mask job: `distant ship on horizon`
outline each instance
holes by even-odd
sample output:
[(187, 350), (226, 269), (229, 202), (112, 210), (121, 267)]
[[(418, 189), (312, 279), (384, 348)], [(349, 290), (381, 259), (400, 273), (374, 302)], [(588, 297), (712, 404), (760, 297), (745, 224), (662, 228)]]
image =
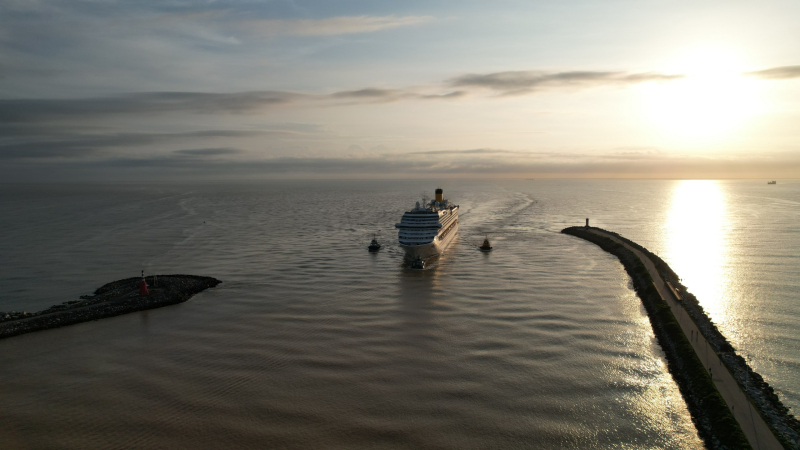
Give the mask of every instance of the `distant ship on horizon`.
[(778, 183), (775, 181), (768, 181), (767, 184), (770, 184), (773, 185)]
[(399, 229), (398, 236), (399, 244), (409, 259), (419, 258), (424, 259), (441, 254), (453, 241), (458, 230), (458, 216), (459, 206), (452, 204), (443, 198), (443, 190), (439, 188), (435, 192), (435, 199), (428, 202), (423, 200), (423, 204), (417, 202), (415, 208), (404, 213), (400, 222), (394, 226)]

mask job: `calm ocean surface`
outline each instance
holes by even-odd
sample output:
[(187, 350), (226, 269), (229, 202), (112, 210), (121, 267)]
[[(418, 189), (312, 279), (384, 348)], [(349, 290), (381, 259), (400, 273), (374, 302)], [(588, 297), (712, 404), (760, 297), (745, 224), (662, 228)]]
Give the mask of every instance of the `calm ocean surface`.
[[(678, 390), (670, 376), (643, 310), (619, 262), (592, 244), (558, 233), (563, 227), (585, 222), (616, 231), (658, 253), (668, 261), (730, 339), (775, 388), (796, 415), (800, 405), (800, 181), (787, 181), (770, 187), (763, 181), (633, 181), (579, 180), (449, 181), (291, 181), (219, 185), (0, 185), (0, 310), (37, 310), (90, 293), (103, 284), (140, 273), (185, 273), (218, 277), (224, 283), (180, 305), (0, 340), (0, 449), (231, 448), (631, 448), (703, 448)], [(393, 227), (404, 211), (439, 185), (461, 209), (460, 235), (444, 256), (423, 271), (406, 270)], [(374, 231), (385, 246), (377, 255), (365, 251)], [(486, 255), (476, 250), (486, 232), (496, 250)]]

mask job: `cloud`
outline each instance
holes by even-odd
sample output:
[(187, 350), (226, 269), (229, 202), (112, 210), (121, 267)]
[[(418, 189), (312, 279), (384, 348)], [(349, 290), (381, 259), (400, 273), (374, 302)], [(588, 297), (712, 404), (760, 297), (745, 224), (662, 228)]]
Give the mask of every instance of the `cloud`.
[(101, 117), (113, 114), (145, 114), (179, 112), (202, 113), (208, 114), (217, 113), (252, 113), (266, 107), (285, 103), (302, 98), (303, 94), (281, 91), (256, 91), (252, 92), (224, 93), (178, 92), (150, 92), (91, 98), (73, 99), (0, 99), (0, 123), (36, 121), (46, 119), (59, 119)]
[(496, 149), (467, 149), (465, 150), (441, 150), (431, 151), (413, 152), (412, 154), (434, 155), (453, 154), (527, 154), (523, 152), (518, 152), (506, 150)]
[(184, 149), (173, 152), (180, 155), (186, 155), (196, 157), (209, 157), (229, 155), (237, 154), (242, 152), (241, 150), (233, 148), (200, 148), (196, 149)]
[(337, 92), (329, 95), (330, 98), (337, 99), (349, 99), (357, 102), (362, 101), (389, 102), (398, 100), (410, 97), (415, 95), (406, 91), (398, 89), (363, 88), (363, 89)]
[(399, 92), (396, 90), (381, 89), (371, 88), (366, 88), (358, 90), (350, 91), (344, 91), (331, 94), (332, 97), (349, 98), (380, 98), (394, 96)]
[(763, 79), (776, 80), (780, 80), (800, 78), (800, 65), (794, 65), (792, 66), (784, 66), (778, 67), (757, 71), (745, 72), (744, 75)]
[(487, 74), (467, 74), (449, 80), (450, 86), (463, 87), (478, 87), (498, 91), (505, 95), (520, 95), (547, 88), (572, 87), (589, 87), (613, 85), (626, 85), (657, 81), (670, 81), (684, 77), (682, 75), (668, 74), (653, 72), (636, 73), (616, 72), (578, 71), (561, 72), (525, 71), (507, 71)]
[(487, 89), (499, 92), (504, 95), (520, 95), (533, 93), (546, 88), (603, 86), (608, 85), (625, 85), (656, 81), (670, 81), (683, 76), (648, 72), (640, 73), (575, 71), (550, 73), (538, 71), (515, 71), (484, 74), (467, 74), (445, 81), (446, 92), (430, 92), (443, 89), (441, 85), (424, 88), (381, 88), (369, 87), (326, 94), (318, 94), (284, 91), (250, 91), (230, 93), (196, 92), (147, 92), (112, 95), (103, 97), (64, 99), (0, 99), (0, 127), (6, 127), (10, 124), (102, 118), (118, 115), (141, 115), (175, 113), (208, 114), (256, 114), (266, 109), (300, 103), (349, 105), (362, 103), (391, 102), (403, 100), (448, 100), (460, 98), (471, 93), (466, 89), (452, 90), (452, 87)]
[(468, 94), (467, 92), (462, 90), (456, 90), (458, 91), (453, 91), (442, 94), (424, 94), (419, 96), (419, 98), (424, 99), (450, 99), (462, 97)]
[[(96, 134), (63, 134), (56, 132), (50, 135), (35, 135), (33, 139), (16, 139), (0, 144), (0, 160), (21, 159), (51, 159), (101, 157), (108, 157), (114, 149), (154, 145), (191, 139), (236, 138), (269, 135), (294, 135), (298, 133), (287, 131), (228, 130), (202, 130), (196, 131), (173, 133), (118, 133)], [(198, 154), (189, 149), (183, 154), (198, 156), (211, 156), (202, 154), (204, 149), (198, 149)], [(210, 150), (218, 151), (223, 150), (218, 148)], [(39, 131), (39, 127), (33, 129)]]
[(0, 160), (26, 159), (83, 158), (99, 155), (102, 151), (100, 146), (84, 145), (80, 142), (38, 142), (36, 143), (23, 143), (0, 146)]
[(433, 20), (431, 16), (405, 16), (401, 17), (389, 16), (363, 16), (343, 16), (320, 19), (287, 19), (279, 20), (275, 19), (249, 20), (241, 22), (242, 26), (251, 31), (266, 35), (282, 35), (315, 36), (366, 33), (388, 29), (416, 25)]
[(150, 145), (156, 142), (156, 138), (151, 134), (121, 133), (120, 134), (87, 136), (78, 135), (70, 137), (50, 138), (41, 140), (14, 142), (0, 145), (0, 159), (39, 159), (84, 157), (101, 155), (109, 148), (124, 146)]
[(447, 92), (440, 94), (420, 93), (408, 88), (404, 89), (393, 89), (365, 88), (363, 89), (337, 92), (329, 95), (330, 98), (337, 99), (350, 99), (356, 102), (360, 101), (373, 102), (392, 102), (406, 99), (433, 100), (443, 100), (459, 98), (468, 95), (466, 91), (460, 90)]
[(232, 93), (172, 92), (145, 92), (87, 98), (61, 99), (0, 99), (0, 131), (7, 130), (11, 133), (25, 133), (25, 126), (36, 123), (51, 123), (61, 121), (85, 121), (91, 119), (105, 119), (114, 116), (144, 116), (156, 114), (182, 113), (197, 114), (257, 114), (269, 108), (292, 105), (302, 102), (319, 104), (330, 103), (345, 105), (417, 99), (428, 100), (435, 99), (448, 100), (466, 95), (463, 91), (448, 92), (443, 94), (420, 94), (409, 89), (392, 89), (364, 88), (323, 95), (283, 91), (256, 91)]

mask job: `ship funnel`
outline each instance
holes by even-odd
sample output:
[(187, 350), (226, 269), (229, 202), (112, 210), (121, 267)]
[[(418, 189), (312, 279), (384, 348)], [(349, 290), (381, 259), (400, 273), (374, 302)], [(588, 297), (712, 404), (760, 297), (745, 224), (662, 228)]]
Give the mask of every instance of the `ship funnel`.
[(441, 203), (443, 202), (443, 191), (441, 188), (437, 188), (435, 191), (435, 201)]

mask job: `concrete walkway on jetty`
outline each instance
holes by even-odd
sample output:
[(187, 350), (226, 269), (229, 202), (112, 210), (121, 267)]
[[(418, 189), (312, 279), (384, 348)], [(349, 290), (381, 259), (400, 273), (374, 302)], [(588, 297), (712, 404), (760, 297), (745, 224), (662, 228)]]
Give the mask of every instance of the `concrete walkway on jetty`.
[(754, 449), (761, 450), (784, 450), (784, 448), (752, 405), (734, 378), (723, 364), (704, 337), (699, 331), (697, 326), (678, 301), (677, 294), (665, 284), (652, 261), (640, 251), (614, 236), (594, 228), (586, 228), (591, 232), (600, 236), (610, 238), (635, 254), (644, 264), (653, 280), (660, 295), (669, 305), (673, 314), (678, 321), (684, 333), (690, 341), (697, 355), (711, 375), (714, 384), (741, 427), (746, 437)]

